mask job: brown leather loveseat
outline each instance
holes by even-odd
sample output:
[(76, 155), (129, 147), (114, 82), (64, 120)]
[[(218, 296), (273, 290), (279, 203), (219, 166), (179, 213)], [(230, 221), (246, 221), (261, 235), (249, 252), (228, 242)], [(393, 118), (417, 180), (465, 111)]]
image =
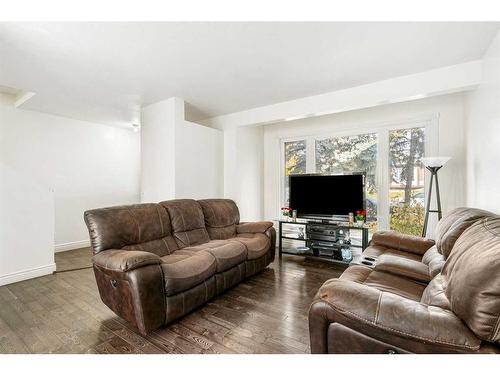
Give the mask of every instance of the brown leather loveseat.
[(438, 224), (435, 235), (435, 241), (388, 231), (376, 232), (358, 264), (350, 266), (338, 279), (327, 280), (319, 290), (309, 310), (309, 327), (312, 353), (500, 353), (500, 217), (485, 211), (467, 208), (459, 208), (446, 215)]
[(156, 204), (140, 204), (97, 209), (84, 212), (84, 218), (88, 228), (94, 253), (93, 266), (100, 295), (103, 302), (119, 316), (133, 324), (144, 334), (180, 317), (248, 277), (262, 270), (275, 259), (275, 231), (271, 222), (239, 223), (239, 211), (233, 200), (223, 199), (190, 200), (189, 199), (166, 201)]

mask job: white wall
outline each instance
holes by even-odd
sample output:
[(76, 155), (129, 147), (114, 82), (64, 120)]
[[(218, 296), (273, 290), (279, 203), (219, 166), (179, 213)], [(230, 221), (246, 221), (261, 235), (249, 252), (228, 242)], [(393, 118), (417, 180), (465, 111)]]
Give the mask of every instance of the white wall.
[(360, 110), (269, 125), (264, 127), (264, 215), (266, 219), (274, 219), (278, 216), (279, 204), (279, 185), (281, 176), (280, 165), (280, 149), (279, 142), (280, 138), (296, 137), (325, 134), (353, 129), (371, 128), (381, 124), (403, 123), (409, 120), (439, 115), (439, 136), (438, 153), (454, 158), (440, 171), (440, 188), (443, 208), (445, 212), (455, 207), (465, 205), (465, 169), (464, 120), (464, 94), (461, 93), (434, 97), (430, 98)]
[(186, 121), (181, 121), (175, 128), (175, 198), (190, 198), (194, 199), (213, 198), (219, 198), (223, 196), (223, 169), (224, 141), (222, 131), (209, 127)]
[[(38, 112), (15, 109), (12, 105), (11, 99), (1, 94), (0, 99), (0, 152), (2, 164), (22, 176), (27, 176), (45, 189), (52, 189), (54, 193), (55, 217), (55, 243), (60, 249), (86, 244), (88, 240), (88, 232), (83, 220), (83, 212), (88, 209), (119, 204), (133, 203), (139, 201), (140, 153), (140, 135), (130, 130), (70, 119)], [(28, 236), (32, 234), (19, 228), (19, 236)], [(29, 220), (38, 220), (35, 211)], [(11, 189), (17, 189), (14, 184)], [(29, 199), (36, 200), (36, 196)]]
[[(7, 284), (52, 273), (55, 269), (54, 256), (54, 195), (50, 188), (36, 181), (26, 174), (20, 173), (5, 163), (2, 157), (0, 161), (0, 285)], [(3, 144), (5, 134), (2, 128), (1, 139)], [(0, 111), (0, 120), (4, 120), (2, 114)]]
[(244, 221), (263, 220), (264, 201), (263, 186), (263, 171), (264, 161), (263, 138), (264, 132), (263, 127), (259, 126), (253, 127), (242, 127), (226, 130), (224, 133), (224, 196), (234, 200), (239, 207), (241, 220)]
[(142, 108), (141, 130), (142, 136), (141, 146), (142, 150), (141, 162), (142, 166), (141, 193), (141, 201), (146, 202), (155, 202), (177, 198), (187, 198), (198, 199), (223, 197), (223, 133), (219, 130), (191, 122), (185, 121), (184, 101), (179, 98), (171, 98)]
[(481, 83), (478, 89), (468, 94), (466, 99), (467, 171), (467, 205), (500, 213), (500, 175), (499, 171), (500, 159), (500, 31), (489, 48), (483, 60), (483, 74)]
[(166, 100), (152, 104), (142, 108), (141, 113), (141, 202), (158, 202), (164, 200), (173, 199), (175, 196), (175, 134), (176, 114), (184, 103), (175, 98), (171, 98)]

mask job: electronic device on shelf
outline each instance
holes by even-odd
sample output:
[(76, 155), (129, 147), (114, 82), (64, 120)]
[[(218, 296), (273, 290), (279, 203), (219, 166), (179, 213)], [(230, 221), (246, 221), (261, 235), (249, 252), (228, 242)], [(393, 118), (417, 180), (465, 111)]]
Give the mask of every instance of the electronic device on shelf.
[[(345, 265), (350, 263), (353, 259), (353, 251), (361, 252), (368, 246), (368, 227), (364, 226), (353, 226), (330, 223), (323, 223), (315, 221), (291, 222), (280, 220), (278, 236), (279, 244), (279, 255), (283, 254), (299, 255), (309, 257), (313, 257)], [(289, 234), (294, 232), (289, 226), (301, 227), (305, 232), (304, 239)], [(304, 245), (298, 247), (296, 242), (290, 243), (290, 240), (295, 241), (301, 241)], [(283, 244), (284, 240), (288, 241), (284, 247)], [(310, 251), (303, 251), (308, 248)], [(287, 229), (283, 231), (285, 225)], [(352, 238), (357, 239), (352, 242)]]
[(365, 210), (366, 205), (365, 192), (365, 173), (335, 175), (327, 174), (310, 174), (290, 175), (289, 180), (289, 205), (292, 209), (297, 211), (297, 217), (302, 218), (312, 218), (321, 219), (326, 221), (335, 220), (345, 221), (349, 218), (349, 213), (354, 213), (359, 210)]
[(341, 248), (337, 246), (332, 242), (310, 241), (308, 246), (313, 250), (313, 254), (317, 256), (328, 257), (338, 260), (342, 260), (342, 255)]
[(330, 225), (312, 224), (307, 226), (306, 230), (307, 238), (313, 240), (322, 240), (334, 242), (340, 244), (350, 244), (350, 234), (349, 229), (341, 228)]

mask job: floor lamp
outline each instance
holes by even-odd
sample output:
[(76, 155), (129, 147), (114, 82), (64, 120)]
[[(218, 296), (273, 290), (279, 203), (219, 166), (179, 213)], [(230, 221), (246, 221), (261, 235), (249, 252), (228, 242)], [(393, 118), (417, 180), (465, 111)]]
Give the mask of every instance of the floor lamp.
[[(446, 162), (447, 162), (452, 158), (448, 157), (425, 157), (421, 159), (421, 160), (424, 165), (431, 173), (431, 177), (430, 181), (426, 207), (424, 223), (422, 233), (422, 237), (425, 237), (427, 230), (429, 214), (430, 212), (437, 213), (439, 221), (442, 217), (442, 214), (440, 196), (438, 178), (437, 174), (438, 170), (442, 168)], [(437, 209), (430, 210), (433, 182), (435, 178), (436, 189), (436, 193)]]

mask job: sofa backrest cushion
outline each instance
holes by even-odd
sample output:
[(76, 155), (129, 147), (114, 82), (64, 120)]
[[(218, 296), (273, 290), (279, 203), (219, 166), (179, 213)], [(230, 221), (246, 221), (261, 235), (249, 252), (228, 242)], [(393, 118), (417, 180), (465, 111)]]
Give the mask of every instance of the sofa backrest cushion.
[(151, 252), (161, 256), (167, 255), (179, 248), (172, 236), (172, 230), (170, 220), (166, 211), (160, 204), (147, 204), (142, 204), (119, 206), (89, 210), (84, 213), (84, 218), (88, 228), (92, 246), (94, 253), (110, 249), (138, 250)]
[(205, 220), (205, 225), (211, 239), (228, 239), (236, 236), (236, 225), (239, 224), (240, 217), (238, 208), (234, 201), (229, 199), (206, 199), (198, 201), (202, 208)]
[(441, 272), (443, 265), (444, 267), (445, 260), (444, 256), (437, 250), (437, 246), (435, 244), (425, 252), (422, 258), (422, 263), (428, 266), (429, 271), (429, 275), (433, 278)]
[(205, 227), (205, 221), (202, 209), (200, 205), (197, 201), (190, 199), (180, 199), (161, 202), (160, 203), (168, 212), (171, 222), (173, 235), (177, 243), (180, 248), (196, 245), (208, 242), (210, 239), (207, 231)]
[(401, 251), (413, 253), (418, 255), (422, 255), (431, 247), (435, 244), (435, 241), (430, 239), (418, 237), (394, 231), (395, 230), (380, 230), (373, 234), (371, 241), (371, 244), (387, 247)]
[(452, 251), (443, 268), (442, 272), (446, 286), (445, 292), (451, 306), (451, 310), (464, 321), (475, 334), (482, 339), (492, 342), (500, 342), (500, 216), (485, 219), (472, 225), (458, 238)]
[(493, 213), (483, 210), (472, 208), (467, 208), (463, 207), (452, 210), (439, 221), (436, 227), (435, 234), (436, 244), (438, 251), (447, 259), (456, 241), (464, 231), (476, 222), (486, 217), (494, 216)]
[(441, 274), (439, 274), (431, 280), (425, 289), (422, 295), (421, 299), (421, 303), (431, 306), (435, 306), (447, 310), (451, 309), (450, 303), (446, 295), (445, 290), (445, 277)]

